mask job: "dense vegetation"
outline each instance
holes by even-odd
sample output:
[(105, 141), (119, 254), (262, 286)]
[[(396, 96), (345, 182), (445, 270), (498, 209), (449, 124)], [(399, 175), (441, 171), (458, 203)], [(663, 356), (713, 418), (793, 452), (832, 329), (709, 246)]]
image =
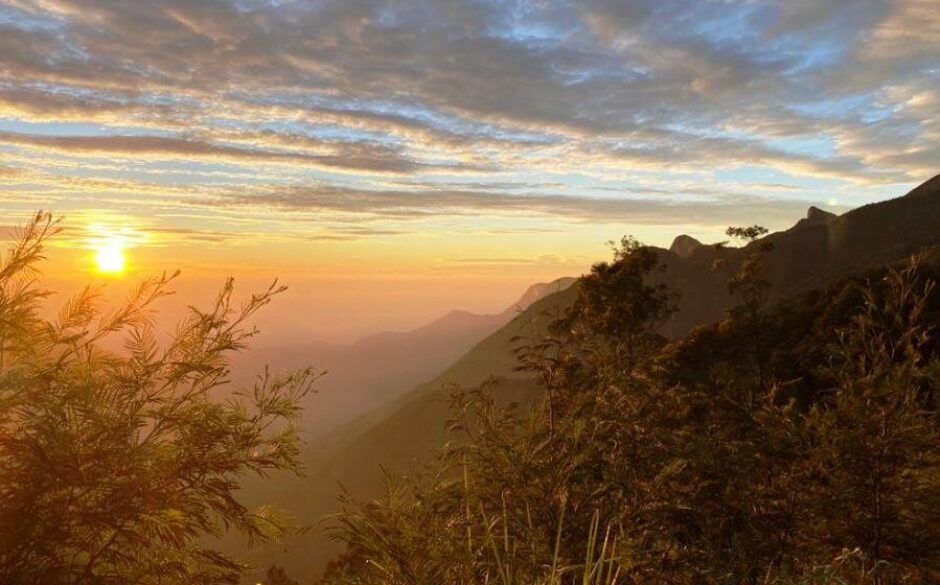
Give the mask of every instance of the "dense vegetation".
[[(322, 578), (328, 584), (386, 585), (451, 583), (521, 585), (889, 583), (940, 583), (940, 433), (937, 396), (940, 368), (936, 249), (775, 303), (766, 263), (775, 244), (758, 226), (729, 230), (728, 235), (750, 243), (741, 254), (714, 256), (736, 303), (721, 321), (671, 341), (663, 334), (682, 301), (661, 279), (662, 253), (627, 238), (577, 284), (573, 301), (541, 334), (517, 340), (517, 368), (538, 385), (519, 404), (507, 404), (506, 386), (493, 381), (453, 392), (448, 441), (426, 467), (409, 475), (389, 473), (382, 496), (365, 501), (346, 496), (329, 526), (346, 549)], [(230, 354), (244, 348), (254, 331), (245, 322), (282, 290), (276, 286), (236, 306), (230, 281), (207, 310), (194, 309), (167, 340), (154, 333), (154, 303), (167, 294), (173, 276), (145, 281), (120, 308), (102, 313), (95, 290), (84, 290), (68, 301), (54, 318), (44, 318), (49, 292), (41, 288), (37, 269), (45, 243), (59, 228), (48, 214), (38, 214), (0, 263), (0, 583), (238, 583), (245, 567), (213, 546), (214, 538), (232, 529), (262, 540), (282, 534), (288, 519), (271, 507), (248, 509), (235, 497), (245, 475), (298, 469), (298, 402), (312, 387), (314, 372), (261, 376), (253, 387), (235, 395), (227, 388)], [(277, 566), (268, 568), (264, 583), (287, 585), (297, 582)]]
[[(423, 472), (389, 477), (382, 497), (362, 502), (347, 497), (333, 523), (334, 535), (348, 545), (345, 554), (327, 571), (326, 583), (387, 584), (481, 583), (517, 584), (708, 583), (940, 583), (940, 440), (936, 404), (938, 364), (935, 324), (940, 301), (934, 286), (935, 265), (927, 255), (840, 282), (769, 308), (764, 262), (772, 247), (756, 245), (735, 266), (720, 266), (738, 303), (720, 323), (699, 329), (672, 343), (659, 333), (677, 303), (672, 291), (656, 283), (657, 253), (626, 238), (610, 262), (599, 263), (580, 283), (577, 300), (544, 337), (527, 341), (518, 352), (519, 368), (534, 374), (542, 392), (530, 403), (503, 408), (491, 384), (454, 393), (451, 441)], [(729, 236), (758, 240), (762, 229), (729, 230)]]
[[(657, 249), (657, 259), (665, 268), (651, 274), (651, 281), (667, 285), (676, 295), (676, 310), (659, 331), (670, 341), (684, 339), (697, 327), (726, 320), (728, 310), (745, 305), (741, 296), (731, 297), (727, 282), (748, 255), (770, 244), (774, 250), (761, 254), (761, 267), (766, 283), (759, 299), (765, 311), (775, 304), (828, 287), (838, 280), (901, 262), (922, 250), (940, 246), (940, 176), (901, 197), (857, 208), (838, 216), (811, 207), (804, 218), (788, 229), (763, 236), (742, 247), (708, 245), (680, 235), (669, 249)], [(383, 469), (408, 470), (431, 456), (431, 450), (449, 440), (443, 424), (449, 417), (447, 396), (453, 383), (471, 389), (491, 376), (499, 377), (490, 389), (498, 403), (508, 400), (523, 401), (533, 393), (534, 383), (522, 372), (514, 372), (513, 337), (541, 340), (549, 323), (573, 304), (579, 287), (575, 286), (540, 300), (476, 346), (436, 376), (362, 418), (309, 444), (303, 454), (308, 473), (289, 488), (257, 495), (259, 501), (277, 500), (306, 519), (320, 518), (334, 511), (336, 498), (343, 489), (359, 500), (376, 496), (383, 485)], [(331, 542), (322, 530), (312, 530), (265, 548), (264, 565), (277, 564), (302, 583), (314, 581), (343, 547), (341, 541)], [(740, 353), (725, 360), (752, 360), (768, 353), (781, 369), (771, 373), (785, 383), (799, 377), (813, 379), (816, 365), (829, 363), (826, 346), (834, 336), (834, 329), (817, 328), (816, 351), (797, 364), (781, 362), (789, 347), (781, 343), (757, 352), (749, 345), (721, 344)], [(797, 332), (802, 328), (783, 328), (780, 333), (792, 345), (807, 346)], [(825, 303), (802, 310), (799, 302), (789, 304), (802, 318), (826, 308)], [(699, 346), (705, 354), (721, 350), (703, 340)], [(738, 335), (750, 335), (743, 327)]]
[[(59, 230), (55, 220), (42, 212), (18, 234), (17, 240), (0, 262), (0, 583), (24, 585), (160, 583), (175, 584), (238, 583), (245, 567), (212, 547), (211, 537), (233, 528), (255, 539), (275, 536), (286, 527), (286, 518), (271, 507), (248, 510), (234, 497), (244, 474), (296, 469), (298, 455), (297, 404), (316, 378), (311, 370), (283, 376), (264, 375), (245, 393), (217, 395), (228, 377), (229, 353), (242, 349), (254, 332), (244, 323), (282, 289), (275, 286), (239, 306), (234, 303), (232, 282), (227, 283), (208, 310), (193, 309), (169, 340), (158, 344), (152, 305), (167, 293), (172, 276), (145, 281), (115, 310), (102, 313), (97, 292), (87, 288), (68, 300), (53, 319), (44, 318), (43, 301), (51, 294), (40, 286), (37, 272), (46, 240)], [(118, 337), (124, 340), (123, 351), (108, 351), (108, 339)]]

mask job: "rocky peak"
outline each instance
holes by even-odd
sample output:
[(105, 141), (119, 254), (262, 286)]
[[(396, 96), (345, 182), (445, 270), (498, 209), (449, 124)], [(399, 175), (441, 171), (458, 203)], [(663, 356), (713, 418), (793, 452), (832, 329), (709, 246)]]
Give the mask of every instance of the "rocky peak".
[(686, 235), (678, 235), (670, 246), (670, 251), (681, 257), (686, 258), (690, 256), (696, 250), (704, 246), (701, 242), (690, 236)]
[(806, 221), (810, 223), (827, 223), (838, 216), (833, 213), (820, 209), (812, 205), (807, 212)]
[(821, 225), (825, 225), (829, 223), (833, 220), (838, 217), (836, 214), (823, 210), (812, 205), (808, 210), (805, 218), (798, 221), (794, 228), (795, 229), (803, 228), (808, 226)]
[(549, 295), (569, 288), (578, 279), (571, 277), (563, 277), (547, 283), (537, 283), (530, 286), (523, 295), (510, 309), (515, 311), (519, 308), (525, 309), (536, 302)]
[(907, 194), (907, 197), (922, 197), (935, 196), (940, 197), (940, 175), (937, 175), (919, 186)]

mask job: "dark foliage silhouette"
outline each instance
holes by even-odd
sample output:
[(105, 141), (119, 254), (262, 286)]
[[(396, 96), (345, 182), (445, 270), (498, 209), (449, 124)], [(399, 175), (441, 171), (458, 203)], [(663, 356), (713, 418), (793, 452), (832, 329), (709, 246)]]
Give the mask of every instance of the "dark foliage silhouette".
[[(152, 305), (167, 293), (173, 277), (164, 276), (142, 282), (117, 309), (101, 311), (97, 292), (87, 288), (68, 300), (53, 319), (43, 318), (43, 302), (51, 293), (41, 288), (38, 269), (47, 240), (55, 235), (59, 226), (48, 213), (41, 213), (22, 229), (0, 266), (0, 582), (14, 584), (123, 583), (237, 583), (243, 568), (237, 561), (213, 549), (210, 538), (233, 528), (253, 539), (275, 537), (286, 528), (286, 516), (270, 506), (247, 510), (235, 497), (241, 476), (298, 468), (297, 402), (309, 391), (316, 375), (310, 370), (282, 376), (262, 375), (252, 387), (235, 395), (216, 393), (228, 378), (230, 353), (243, 349), (254, 332), (245, 322), (284, 288), (276, 285), (238, 305), (233, 301), (233, 283), (229, 280), (206, 311), (193, 308), (167, 342), (158, 342)], [(105, 341), (118, 335), (123, 339), (122, 351), (105, 350)]]
[[(434, 463), (414, 475), (388, 475), (383, 496), (367, 502), (344, 497), (342, 512), (334, 518), (334, 533), (348, 548), (323, 579), (329, 583), (500, 583), (504, 584), (601, 583), (922, 583), (940, 580), (940, 501), (940, 443), (936, 406), (938, 362), (934, 330), (940, 301), (933, 284), (937, 271), (927, 254), (847, 280), (768, 308), (763, 260), (770, 247), (759, 246), (728, 270), (728, 286), (741, 303), (720, 322), (670, 343), (656, 331), (674, 307), (674, 295), (656, 283), (657, 253), (626, 238), (611, 262), (598, 264), (579, 286), (577, 299), (544, 337), (526, 343), (518, 353), (520, 367), (535, 375), (542, 393), (534, 405), (499, 406), (492, 383), (454, 393), (450, 440)], [(756, 227), (728, 232), (757, 242), (764, 232)]]

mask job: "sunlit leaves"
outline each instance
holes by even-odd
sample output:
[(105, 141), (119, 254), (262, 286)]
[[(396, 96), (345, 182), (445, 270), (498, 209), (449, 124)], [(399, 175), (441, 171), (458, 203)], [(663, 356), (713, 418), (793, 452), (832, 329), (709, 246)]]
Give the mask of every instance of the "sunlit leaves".
[[(38, 286), (36, 263), (42, 259), (44, 241), (55, 233), (57, 224), (48, 214), (39, 214), (23, 231), (0, 265), (0, 582), (51, 585), (63, 583), (234, 583), (243, 569), (239, 563), (210, 547), (206, 538), (235, 528), (253, 539), (283, 536), (289, 517), (272, 507), (249, 510), (234, 497), (243, 475), (298, 469), (299, 401), (310, 391), (317, 374), (311, 370), (290, 374), (264, 374), (247, 390), (237, 394), (227, 387), (231, 355), (244, 348), (255, 332), (246, 322), (283, 289), (276, 284), (240, 304), (234, 301), (234, 282), (228, 281), (207, 310), (193, 308), (169, 341), (159, 344), (154, 327), (153, 303), (167, 295), (175, 273), (142, 281), (119, 307), (103, 312), (97, 291), (86, 289), (67, 300), (51, 322), (39, 317), (46, 293)], [(107, 350), (102, 343), (115, 336), (123, 338), (123, 351)]]

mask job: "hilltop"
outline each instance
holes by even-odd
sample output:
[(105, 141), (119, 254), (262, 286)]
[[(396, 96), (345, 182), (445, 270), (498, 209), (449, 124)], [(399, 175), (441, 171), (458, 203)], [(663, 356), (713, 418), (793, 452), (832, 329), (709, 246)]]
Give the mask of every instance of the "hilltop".
[[(825, 286), (839, 278), (898, 261), (924, 248), (940, 244), (940, 177), (930, 180), (903, 197), (859, 208), (838, 216), (813, 208), (792, 228), (766, 236), (762, 241), (738, 248), (708, 246), (682, 238), (672, 250), (655, 249), (665, 268), (655, 278), (679, 294), (678, 312), (665, 324), (663, 332), (668, 338), (681, 338), (698, 326), (719, 321), (733, 303), (726, 286), (727, 273), (713, 270), (716, 260), (733, 269), (760, 243), (773, 243), (773, 250), (766, 255), (766, 271), (771, 284), (769, 299), (773, 303)], [(522, 398), (535, 386), (514, 368), (513, 350), (518, 337), (537, 338), (548, 324), (572, 303), (578, 291), (576, 285), (543, 297), (472, 348), (443, 373), (401, 395), (397, 400), (340, 428), (308, 450), (309, 478), (292, 486), (282, 502), (306, 519), (329, 513), (340, 484), (354, 495), (365, 496), (375, 491), (382, 479), (381, 467), (404, 468), (423, 459), (445, 437), (443, 425), (447, 417), (448, 384), (473, 385), (496, 375), (507, 398)], [(287, 567), (293, 575), (313, 578), (336, 549), (314, 531), (287, 543), (281, 551), (265, 559)]]

